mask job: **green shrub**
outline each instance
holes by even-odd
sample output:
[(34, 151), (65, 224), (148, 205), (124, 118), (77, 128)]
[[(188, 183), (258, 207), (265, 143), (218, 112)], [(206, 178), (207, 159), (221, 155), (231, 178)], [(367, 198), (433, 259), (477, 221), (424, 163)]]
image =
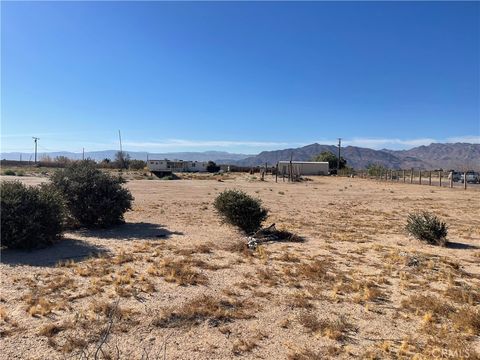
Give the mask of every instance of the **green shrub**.
[(12, 182), (2, 182), (0, 185), (1, 207), (1, 241), (2, 245), (8, 248), (29, 249), (46, 246), (51, 244), (61, 237), (64, 215), (64, 205), (63, 200), (59, 193), (55, 191), (51, 185), (42, 185), (38, 187), (28, 187), (17, 181)]
[(53, 185), (63, 194), (70, 217), (76, 224), (88, 227), (106, 227), (123, 222), (123, 216), (125, 212), (131, 208), (133, 198), (130, 192), (121, 185), (126, 182), (123, 178), (112, 176), (97, 169), (94, 164), (86, 161), (80, 161), (72, 164), (65, 168), (56, 172), (51, 178)]
[(261, 206), (261, 200), (253, 198), (242, 191), (236, 190), (225, 190), (217, 196), (214, 202), (214, 207), (226, 222), (236, 226), (248, 234), (254, 232), (260, 228), (263, 221), (267, 218), (268, 210)]
[(215, 162), (211, 161), (208, 161), (206, 168), (207, 172), (211, 173), (215, 173), (219, 171), (220, 171), (220, 166), (218, 166)]
[(4, 171), (4, 175), (11, 176), (12, 176), (16, 175), (14, 171), (10, 169)]
[(143, 170), (147, 165), (145, 161), (139, 160), (130, 160), (128, 166), (129, 164), (129, 169), (134, 170)]
[(406, 230), (417, 239), (424, 241), (430, 244), (444, 246), (447, 242), (446, 238), (448, 230), (447, 224), (439, 220), (437, 216), (428, 212), (424, 211), (425, 212), (409, 214), (407, 221)]

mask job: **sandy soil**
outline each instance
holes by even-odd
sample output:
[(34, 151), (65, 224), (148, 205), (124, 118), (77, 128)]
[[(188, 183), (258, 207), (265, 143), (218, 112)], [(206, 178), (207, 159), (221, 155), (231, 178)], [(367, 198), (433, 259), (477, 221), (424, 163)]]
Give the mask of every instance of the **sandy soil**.
[[(51, 248), (30, 252), (2, 251), (0, 313), (1, 359), (95, 358), (95, 352), (102, 358), (143, 359), (227, 359), (235, 357), (273, 359), (365, 358), (476, 358), (480, 349), (480, 191), (385, 183), (359, 179), (318, 177), (302, 183), (276, 183), (269, 177), (264, 183), (244, 173), (223, 181), (209, 180), (132, 180), (127, 183), (135, 198), (134, 209), (126, 214), (126, 224), (110, 230), (82, 230), (66, 233), (65, 240)], [(212, 205), (215, 196), (225, 189), (240, 189), (261, 199), (271, 212), (266, 224), (275, 223), (305, 238), (304, 243), (271, 243), (260, 246), (256, 251), (245, 251), (237, 244), (246, 239), (232, 227), (221, 222)], [(443, 248), (427, 245), (408, 237), (404, 230), (407, 214), (417, 210), (430, 210), (448, 223), (450, 246)], [(46, 179), (22, 177), (21, 181), (35, 185)]]

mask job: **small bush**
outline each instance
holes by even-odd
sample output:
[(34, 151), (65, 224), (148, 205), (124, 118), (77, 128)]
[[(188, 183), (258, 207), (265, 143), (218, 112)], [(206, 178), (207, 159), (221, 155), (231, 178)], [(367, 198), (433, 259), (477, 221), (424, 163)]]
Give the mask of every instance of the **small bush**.
[(59, 193), (55, 191), (51, 185), (42, 185), (38, 187), (28, 187), (17, 181), (12, 182), (2, 182), (0, 186), (1, 206), (1, 239), (2, 245), (8, 248), (29, 249), (46, 246), (51, 244), (56, 240), (60, 238), (63, 225), (64, 213), (64, 203)]
[(448, 229), (447, 224), (439, 220), (437, 216), (427, 212), (417, 213), (409, 214), (407, 221), (406, 230), (417, 239), (435, 245), (445, 246), (447, 242), (446, 238)]
[(129, 169), (134, 170), (143, 170), (147, 165), (145, 161), (141, 160), (130, 160), (129, 163)]
[(246, 233), (252, 233), (259, 229), (263, 221), (267, 218), (268, 210), (261, 206), (261, 200), (253, 198), (242, 191), (234, 190), (225, 190), (217, 196), (214, 202), (214, 206), (218, 212), (224, 219), (227, 222), (238, 227)]
[(9, 169), (4, 171), (4, 175), (10, 176), (14, 176), (15, 174), (16, 173), (12, 170)]
[(62, 194), (65, 200), (69, 214), (72, 220), (79, 225), (89, 227), (106, 227), (123, 222), (123, 216), (125, 212), (131, 208), (133, 198), (130, 192), (121, 185), (126, 182), (123, 178), (112, 176), (97, 169), (94, 164), (86, 161), (82, 161), (69, 165), (67, 168), (57, 171), (51, 178), (53, 184)]

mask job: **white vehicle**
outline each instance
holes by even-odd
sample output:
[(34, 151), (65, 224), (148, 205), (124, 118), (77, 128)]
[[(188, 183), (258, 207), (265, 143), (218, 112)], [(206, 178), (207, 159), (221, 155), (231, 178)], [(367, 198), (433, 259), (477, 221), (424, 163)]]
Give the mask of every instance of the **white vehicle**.
[(478, 172), (471, 171), (467, 171), (464, 175), (462, 172), (460, 179), (460, 182), (464, 184), (465, 180), (464, 178), (466, 177), (467, 184), (468, 183), (473, 183), (475, 184), (480, 182), (480, 176)]

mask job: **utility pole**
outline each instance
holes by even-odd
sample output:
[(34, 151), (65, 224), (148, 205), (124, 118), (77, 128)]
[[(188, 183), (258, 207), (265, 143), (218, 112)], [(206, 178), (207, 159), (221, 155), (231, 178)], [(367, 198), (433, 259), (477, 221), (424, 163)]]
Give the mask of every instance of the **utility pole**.
[(341, 148), (341, 138), (338, 138), (338, 151), (337, 168), (337, 176), (339, 175), (340, 165)]
[(36, 137), (32, 137), (34, 141), (35, 145), (35, 153), (34, 162), (36, 165), (37, 161), (37, 141), (41, 138)]
[(119, 131), (118, 129), (119, 137), (120, 151), (122, 154), (123, 156), (122, 146), (122, 142), (120, 129)]

